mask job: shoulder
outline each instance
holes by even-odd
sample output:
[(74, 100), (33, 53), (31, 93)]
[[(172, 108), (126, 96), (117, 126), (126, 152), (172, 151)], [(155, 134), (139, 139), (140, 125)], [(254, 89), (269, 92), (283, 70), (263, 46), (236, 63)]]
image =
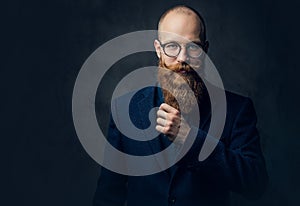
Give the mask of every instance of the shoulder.
[[(224, 88), (221, 88), (213, 84), (209, 83), (206, 84), (207, 90), (207, 92), (210, 100), (211, 106), (215, 108), (215, 109), (219, 108), (220, 109), (227, 109), (227, 113), (235, 114), (235, 115), (241, 111), (244, 107), (252, 107), (253, 109), (253, 101), (248, 97), (244, 95), (233, 92), (228, 90), (224, 90)], [(226, 104), (226, 107), (224, 108), (224, 104)], [(224, 97), (224, 93), (225, 95), (225, 100)]]
[(246, 120), (247, 119), (256, 122), (257, 120), (256, 113), (253, 102), (250, 97), (248, 97), (243, 95), (228, 91), (225, 91), (226, 95), (227, 111), (227, 116), (229, 119), (232, 118), (236, 120), (238, 119), (242, 119)]
[[(209, 98), (212, 107), (223, 108), (224, 104), (228, 105), (227, 106), (227, 110), (231, 111), (235, 111), (238, 110), (246, 104), (253, 104), (252, 100), (248, 97), (244, 95), (224, 89), (211, 82), (206, 81), (205, 83), (206, 91), (205, 89), (206, 92), (205, 96)], [(224, 93), (225, 95), (225, 100), (224, 97)]]
[(226, 96), (226, 100), (229, 105), (236, 106), (241, 106), (245, 104), (253, 104), (253, 103), (250, 97), (245, 96), (234, 92), (228, 91), (226, 90), (225, 92)]

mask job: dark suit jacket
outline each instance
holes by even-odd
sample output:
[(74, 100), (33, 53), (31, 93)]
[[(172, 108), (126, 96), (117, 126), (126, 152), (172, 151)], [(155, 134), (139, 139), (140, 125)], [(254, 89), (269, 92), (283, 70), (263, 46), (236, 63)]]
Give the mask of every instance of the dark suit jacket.
[[(200, 105), (201, 121), (199, 127), (193, 127), (197, 134), (196, 140), (187, 154), (178, 162), (173, 166), (167, 170), (156, 174), (145, 176), (127, 176), (115, 173), (104, 168), (102, 168), (94, 198), (94, 206), (123, 206), (126, 202), (128, 206), (158, 206), (175, 205), (182, 206), (221, 205), (223, 206), (230, 205), (230, 192), (236, 192), (250, 198), (255, 198), (260, 196), (264, 190), (267, 182), (267, 176), (264, 159), (260, 147), (260, 139), (256, 127), (256, 116), (252, 101), (248, 98), (228, 92), (226, 92), (227, 106), (227, 113), (225, 127), (220, 141), (210, 156), (202, 162), (198, 162), (198, 156), (210, 124), (210, 102), (207, 93), (204, 94), (204, 99)], [(117, 128), (112, 119), (109, 126), (108, 139), (111, 144), (118, 149), (124, 152), (135, 155), (147, 155), (156, 153), (167, 146), (161, 141), (167, 139), (165, 136), (161, 135), (151, 141), (143, 142), (136, 141), (124, 136)], [(156, 93), (157, 89), (150, 87), (139, 91), (132, 99), (130, 104), (129, 111), (131, 119), (137, 127), (142, 129), (149, 127), (148, 112), (155, 106), (159, 106), (162, 100)], [(115, 112), (118, 113), (118, 107), (122, 102), (122, 98), (116, 100), (114, 104)]]

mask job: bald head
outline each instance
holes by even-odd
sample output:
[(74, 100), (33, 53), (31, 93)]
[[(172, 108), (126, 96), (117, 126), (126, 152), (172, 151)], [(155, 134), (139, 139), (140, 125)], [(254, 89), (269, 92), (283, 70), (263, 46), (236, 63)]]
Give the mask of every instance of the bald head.
[[(160, 19), (158, 27), (158, 41), (157, 38), (154, 42), (154, 46), (158, 57), (167, 67), (173, 65), (184, 62), (190, 65), (195, 69), (197, 69), (201, 67), (204, 55), (196, 56), (191, 53), (191, 52), (203, 50), (206, 54), (208, 50), (208, 42), (205, 35), (205, 26), (201, 16), (197, 11), (185, 6), (177, 6), (170, 9), (164, 13)], [(166, 48), (168, 51), (172, 50), (177, 52), (177, 54), (170, 53), (166, 52)], [(190, 45), (193, 44), (193, 47)]]
[(201, 15), (195, 10), (189, 7), (185, 6), (178, 6), (171, 8), (164, 13), (161, 17), (158, 24), (158, 31), (166, 31), (170, 28), (168, 27), (176, 26), (180, 20), (185, 19), (184, 23), (188, 26), (192, 26), (199, 31), (199, 37), (203, 43), (204, 42), (206, 41), (206, 30), (204, 21)]

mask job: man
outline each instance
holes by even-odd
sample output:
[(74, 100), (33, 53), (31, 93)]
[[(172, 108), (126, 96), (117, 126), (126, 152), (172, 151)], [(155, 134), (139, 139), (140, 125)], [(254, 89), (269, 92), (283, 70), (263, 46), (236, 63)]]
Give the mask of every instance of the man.
[[(179, 145), (179, 149), (183, 147), (189, 139), (191, 133), (196, 133), (196, 140), (188, 152), (176, 164), (164, 171), (155, 174), (144, 176), (126, 176), (102, 168), (94, 201), (94, 206), (120, 206), (124, 205), (131, 206), (153, 206), (176, 205), (182, 206), (215, 205), (230, 205), (230, 192), (236, 192), (250, 198), (255, 198), (261, 195), (266, 185), (267, 177), (264, 160), (260, 147), (260, 142), (256, 127), (256, 117), (253, 105), (250, 99), (226, 91), (227, 107), (227, 113), (225, 125), (221, 138), (211, 155), (203, 161), (198, 161), (198, 155), (205, 140), (211, 117), (211, 106), (219, 107), (211, 104), (206, 86), (202, 80), (196, 72), (203, 68), (203, 53), (208, 51), (208, 45), (203, 18), (194, 10), (185, 6), (177, 6), (165, 12), (160, 19), (158, 29), (160, 34), (154, 44), (159, 61), (158, 82), (162, 87), (170, 90), (162, 90), (158, 88), (146, 88), (139, 91), (139, 95), (134, 95), (129, 109), (132, 120), (139, 128), (147, 127), (147, 111), (154, 107), (158, 107), (156, 123), (156, 130), (161, 134), (147, 145), (133, 141), (126, 137), (117, 129), (114, 120), (110, 121), (108, 139), (113, 146), (126, 153), (137, 155), (150, 155), (166, 148), (172, 143)], [(201, 115), (200, 124), (195, 127), (189, 117), (199, 109)], [(115, 111), (117, 114), (119, 103), (115, 103)], [(172, 77), (172, 72), (176, 72), (178, 76)], [(186, 82), (193, 92), (186, 87)]]

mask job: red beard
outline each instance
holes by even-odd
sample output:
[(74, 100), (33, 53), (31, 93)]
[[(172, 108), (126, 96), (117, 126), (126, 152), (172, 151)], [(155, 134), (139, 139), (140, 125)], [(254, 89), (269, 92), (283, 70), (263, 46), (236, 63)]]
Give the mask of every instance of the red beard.
[[(192, 111), (194, 107), (198, 105), (203, 93), (204, 84), (198, 75), (188, 64), (184, 63), (179, 63), (175, 65), (170, 66), (166, 66), (164, 62), (160, 58), (159, 65), (158, 76), (158, 80), (162, 88), (167, 88), (171, 90), (169, 91), (163, 89), (163, 94), (165, 103), (166, 103), (180, 111), (182, 113), (188, 114)], [(172, 76), (174, 71), (183, 78), (176, 78), (171, 81), (171, 74)], [(180, 109), (178, 103), (176, 99), (180, 100), (181, 104)], [(187, 88), (188, 85), (191, 88)]]

